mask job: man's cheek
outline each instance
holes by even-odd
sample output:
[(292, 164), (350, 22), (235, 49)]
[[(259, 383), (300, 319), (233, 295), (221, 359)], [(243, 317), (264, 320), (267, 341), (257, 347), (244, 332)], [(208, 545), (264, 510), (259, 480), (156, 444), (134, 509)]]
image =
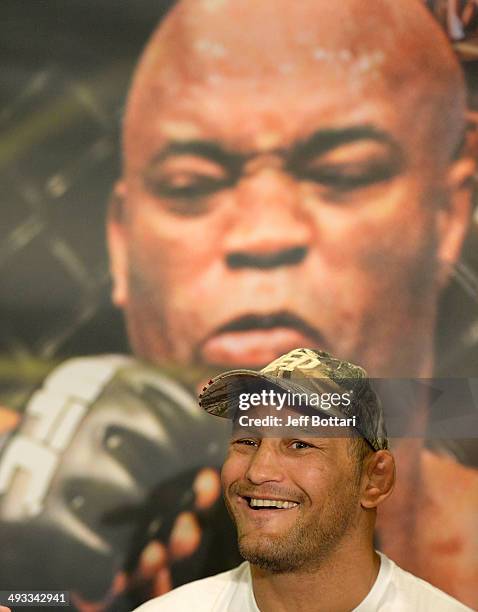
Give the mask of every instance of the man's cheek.
[(231, 484), (243, 476), (244, 472), (245, 472), (244, 459), (238, 455), (235, 445), (231, 442), (221, 472), (221, 483), (224, 491), (226, 491)]
[(173, 232), (166, 233), (162, 227), (160, 232), (157, 227), (144, 225), (132, 235), (131, 248), (134, 252), (134, 259), (141, 270), (151, 270), (152, 275), (156, 277), (159, 283), (162, 278), (166, 283), (184, 280), (193, 277), (203, 269), (210, 257), (207, 248), (202, 244), (198, 237), (204, 234), (203, 230), (185, 231), (184, 225), (178, 224)]
[[(408, 223), (401, 223), (402, 219), (392, 218), (381, 219), (379, 223), (373, 219), (366, 222), (358, 223), (348, 231), (344, 231), (338, 242), (337, 256), (342, 260), (343, 264), (366, 270), (392, 274), (396, 268), (416, 263), (425, 249), (425, 244), (429, 242), (431, 228), (425, 228), (420, 219), (416, 218)], [(414, 222), (414, 227), (410, 229), (409, 224)]]
[(224, 464), (220, 475), (221, 483), (221, 487), (223, 494), (226, 498), (229, 496), (229, 485), (231, 481), (229, 476), (227, 472), (225, 469), (226, 464)]

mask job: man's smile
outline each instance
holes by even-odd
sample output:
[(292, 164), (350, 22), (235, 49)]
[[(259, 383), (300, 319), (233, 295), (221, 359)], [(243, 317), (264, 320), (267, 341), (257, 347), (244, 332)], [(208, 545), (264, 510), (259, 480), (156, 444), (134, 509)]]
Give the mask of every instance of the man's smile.
[(299, 504), (293, 501), (285, 500), (262, 499), (254, 498), (245, 498), (248, 502), (250, 507), (254, 509), (261, 509), (265, 508), (270, 509), (290, 509), (295, 507)]
[(255, 520), (268, 518), (269, 519), (298, 510), (301, 505), (300, 496), (292, 491), (275, 492), (273, 491), (255, 491), (245, 488), (237, 489), (233, 487), (230, 492), (230, 498), (231, 506), (235, 507), (235, 511)]

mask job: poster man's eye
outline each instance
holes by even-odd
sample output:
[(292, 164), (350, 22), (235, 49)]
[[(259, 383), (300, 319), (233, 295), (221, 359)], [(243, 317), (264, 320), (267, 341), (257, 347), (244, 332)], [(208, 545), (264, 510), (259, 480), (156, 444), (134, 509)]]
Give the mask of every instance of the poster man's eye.
[(300, 174), (302, 179), (315, 182), (331, 188), (339, 190), (350, 190), (368, 186), (373, 184), (382, 182), (393, 178), (397, 172), (395, 165), (386, 160), (370, 160), (363, 162), (341, 163), (311, 162), (305, 165)]
[(154, 196), (172, 198), (192, 198), (206, 196), (226, 187), (231, 181), (229, 174), (222, 164), (200, 156), (183, 154), (169, 157), (156, 163), (148, 172), (145, 178), (146, 187)]
[(289, 161), (289, 171), (300, 180), (312, 182), (329, 190), (331, 195), (347, 192), (385, 182), (397, 176), (403, 167), (403, 160), (401, 152), (397, 146), (388, 142), (384, 142), (382, 138), (362, 137), (346, 142), (330, 143), (328, 147), (324, 148), (324, 143), (319, 139), (315, 139), (299, 148)]

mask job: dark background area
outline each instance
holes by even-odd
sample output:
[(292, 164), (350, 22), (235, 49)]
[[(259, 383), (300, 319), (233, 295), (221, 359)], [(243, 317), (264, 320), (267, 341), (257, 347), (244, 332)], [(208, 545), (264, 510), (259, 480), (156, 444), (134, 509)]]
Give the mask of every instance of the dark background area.
[(34, 364), (68, 355), (127, 350), (120, 316), (110, 305), (108, 272), (104, 238), (105, 210), (111, 187), (119, 172), (119, 138), (122, 109), (133, 67), (150, 33), (169, 6), (169, 2), (137, 0), (129, 2), (80, 0), (7, 0), (2, 3), (0, 47), (0, 179), (2, 186), (2, 222), (0, 226), (1, 321), (0, 350), (4, 380), (18, 376), (36, 377)]

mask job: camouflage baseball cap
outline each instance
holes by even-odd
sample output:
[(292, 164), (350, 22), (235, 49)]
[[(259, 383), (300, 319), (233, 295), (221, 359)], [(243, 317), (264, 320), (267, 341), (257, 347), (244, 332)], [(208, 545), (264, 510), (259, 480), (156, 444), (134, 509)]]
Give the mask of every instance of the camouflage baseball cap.
[[(199, 405), (210, 414), (221, 417), (233, 419), (237, 412), (240, 394), (247, 390), (261, 387), (274, 388), (282, 392), (299, 393), (310, 397), (319, 394), (349, 392), (351, 399), (350, 404), (330, 407), (327, 411), (327, 415), (342, 418), (356, 417), (356, 429), (375, 451), (388, 448), (388, 441), (381, 403), (372, 387), (366, 371), (359, 366), (335, 358), (325, 351), (303, 348), (297, 348), (278, 358), (259, 371), (240, 369), (225, 372), (210, 380), (199, 395)], [(312, 406), (319, 412), (325, 414), (323, 409)]]

